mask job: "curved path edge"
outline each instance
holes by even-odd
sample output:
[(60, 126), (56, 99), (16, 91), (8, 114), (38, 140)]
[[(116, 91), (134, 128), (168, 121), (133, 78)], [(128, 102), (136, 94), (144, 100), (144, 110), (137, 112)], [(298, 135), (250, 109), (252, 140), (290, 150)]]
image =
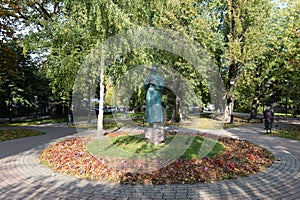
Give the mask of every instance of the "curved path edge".
[(51, 143), (64, 138), (78, 136), (74, 129), (62, 127), (52, 127), (48, 126), (44, 127), (27, 127), (32, 129), (43, 130), (50, 134), (0, 143), (0, 149), (3, 153), (3, 148), (6, 147), (6, 154), (1, 153), (0, 162), (0, 199), (129, 199), (218, 199), (300, 199), (300, 160), (299, 141), (290, 140), (263, 135), (262, 124), (255, 125), (231, 129), (222, 131), (222, 136), (236, 137), (240, 139), (245, 139), (258, 144), (270, 150), (275, 156), (277, 161), (268, 169), (264, 171), (248, 177), (243, 177), (212, 183), (202, 183), (190, 185), (183, 185), (179, 184), (146, 186), (140, 185), (124, 185), (95, 181), (90, 181), (61, 174), (56, 174), (49, 168), (39, 163), (39, 155), (42, 150)]

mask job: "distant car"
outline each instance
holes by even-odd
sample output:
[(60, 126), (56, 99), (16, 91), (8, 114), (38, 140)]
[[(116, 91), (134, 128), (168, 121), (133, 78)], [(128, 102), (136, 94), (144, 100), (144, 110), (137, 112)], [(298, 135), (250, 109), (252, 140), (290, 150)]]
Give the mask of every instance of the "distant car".
[[(106, 114), (111, 114), (115, 112), (116, 112), (116, 107), (110, 106), (104, 106), (103, 109), (103, 113)], [(99, 106), (95, 106), (91, 111), (95, 111), (97, 116), (99, 113)]]
[(208, 104), (207, 110), (210, 111), (214, 111), (215, 110), (215, 106), (211, 104), (209, 106)]
[(126, 110), (126, 107), (122, 106), (118, 107), (117, 110), (118, 112), (122, 112)]
[(111, 114), (116, 111), (116, 108), (112, 106), (104, 106), (104, 114)]

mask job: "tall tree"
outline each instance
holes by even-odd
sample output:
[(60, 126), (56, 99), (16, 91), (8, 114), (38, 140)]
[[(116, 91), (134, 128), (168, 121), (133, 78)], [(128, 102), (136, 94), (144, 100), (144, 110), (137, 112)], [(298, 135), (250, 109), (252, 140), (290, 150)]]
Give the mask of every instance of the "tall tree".
[(243, 106), (240, 103), (239, 107), (245, 107), (248, 109), (247, 105), (251, 105), (253, 101), (252, 109), (252, 113), (251, 117), (255, 117), (260, 102), (269, 104), (278, 101), (283, 97), (288, 97), (297, 99), (298, 94), (297, 93), (298, 89), (292, 90), (290, 88), (299, 87), (299, 80), (297, 80), (299, 73), (297, 65), (297, 61), (299, 64), (299, 57), (297, 51), (299, 51), (299, 13), (299, 4), (295, 1), (289, 1), (285, 4), (282, 2), (279, 4), (274, 3), (272, 10), (270, 12), (270, 16), (266, 20), (267, 22), (264, 27), (265, 33), (258, 37), (260, 44), (263, 48), (260, 48), (258, 53), (254, 52), (252, 62), (247, 62), (238, 83), (238, 97), (240, 102), (250, 101)]
[[(267, 62), (272, 59), (271, 49), (277, 48), (278, 44), (273, 48), (271, 43), (272, 37), (278, 38), (275, 28), (269, 29), (271, 20), (276, 14), (272, 8), (273, 4), (268, 0), (259, 1), (255, 0), (221, 0), (213, 1), (207, 0), (199, 2), (193, 0), (169, 1), (155, 1), (151, 3), (142, 0), (126, 1), (111, 0), (107, 1), (90, 0), (69, 1), (71, 0), (34, 1), (26, 0), (21, 2), (10, 0), (5, 0), (6, 6), (12, 10), (31, 30), (25, 38), (25, 51), (29, 48), (44, 51), (47, 58), (47, 74), (51, 81), (52, 90), (58, 103), (69, 104), (74, 82), (77, 72), (86, 57), (96, 45), (104, 41), (108, 38), (123, 31), (140, 26), (151, 26), (176, 30), (200, 43), (209, 53), (219, 67), (227, 90), (228, 103), (233, 103), (232, 98), (230, 80), (235, 79), (235, 86), (240, 86), (244, 76), (250, 81), (252, 75), (254, 79), (260, 79), (272, 67), (280, 62)], [(157, 62), (165, 65), (172, 66), (186, 77), (204, 103), (209, 101), (207, 88), (201, 75), (193, 72), (193, 67), (185, 60), (168, 52), (152, 49), (147, 49), (127, 53), (122, 58), (117, 58), (110, 68), (105, 69), (105, 74), (110, 76), (115, 83), (124, 73), (136, 65)], [(295, 48), (290, 53), (289, 58), (297, 54), (297, 44), (293, 42)], [(298, 32), (294, 27), (294, 33), (290, 32), (290, 36), (292, 35), (297, 42)], [(295, 5), (293, 8), (294, 18), (297, 18)], [(257, 74), (252, 74), (252, 70), (263, 71)], [(286, 59), (282, 62), (294, 63), (294, 61)], [(240, 97), (238, 89), (236, 95)]]

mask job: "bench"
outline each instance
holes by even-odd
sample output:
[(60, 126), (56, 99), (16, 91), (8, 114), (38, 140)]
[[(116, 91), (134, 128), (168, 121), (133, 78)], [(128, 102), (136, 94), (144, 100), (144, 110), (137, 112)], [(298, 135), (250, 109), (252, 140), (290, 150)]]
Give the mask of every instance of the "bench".
[(250, 123), (250, 120), (255, 119), (259, 119), (261, 123), (263, 123), (264, 117), (262, 116), (258, 116), (260, 115), (256, 116), (255, 118), (250, 118), (252, 117), (247, 118), (247, 122)]

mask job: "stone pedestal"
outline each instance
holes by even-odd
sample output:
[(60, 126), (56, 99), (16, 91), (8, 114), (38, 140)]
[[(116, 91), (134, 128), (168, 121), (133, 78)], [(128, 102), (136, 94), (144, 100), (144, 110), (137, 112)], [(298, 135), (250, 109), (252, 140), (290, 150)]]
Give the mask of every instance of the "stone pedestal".
[(156, 145), (161, 143), (165, 141), (165, 135), (163, 129), (155, 128), (151, 127), (147, 127), (149, 128), (146, 128), (145, 133), (145, 138), (150, 142)]

